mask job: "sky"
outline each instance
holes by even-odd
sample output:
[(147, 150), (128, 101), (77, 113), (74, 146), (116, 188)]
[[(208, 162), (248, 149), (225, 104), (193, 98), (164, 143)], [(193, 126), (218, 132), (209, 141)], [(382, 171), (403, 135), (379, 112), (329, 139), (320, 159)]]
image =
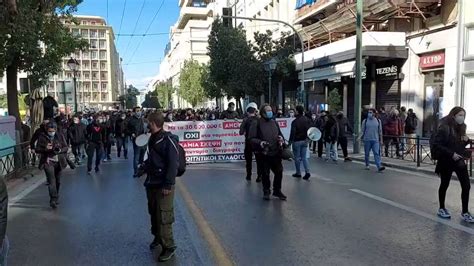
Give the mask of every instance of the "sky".
[[(158, 74), (160, 62), (164, 55), (164, 50), (169, 39), (169, 33), (170, 28), (176, 21), (179, 15), (178, 0), (85, 0), (78, 7), (77, 15), (90, 15), (103, 17), (114, 29), (116, 46), (120, 55), (123, 59), (123, 65), (125, 78), (127, 85), (132, 84), (139, 89), (144, 89), (151, 80)], [(142, 37), (140, 36), (128, 37), (130, 36), (119, 36), (116, 34), (144, 34), (148, 28), (148, 34), (160, 34)]]

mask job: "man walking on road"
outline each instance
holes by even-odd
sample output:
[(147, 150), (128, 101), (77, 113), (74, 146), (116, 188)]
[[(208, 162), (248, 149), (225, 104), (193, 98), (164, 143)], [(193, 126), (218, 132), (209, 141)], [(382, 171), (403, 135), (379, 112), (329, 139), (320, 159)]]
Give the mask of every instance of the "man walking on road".
[(281, 151), (284, 139), (277, 122), (273, 118), (273, 112), (271, 106), (267, 104), (264, 104), (260, 111), (262, 117), (258, 119), (257, 123), (252, 124), (250, 128), (250, 137), (253, 147), (261, 153), (263, 160), (263, 174), (262, 179), (264, 195), (263, 200), (270, 200), (270, 189), (271, 185), (270, 176), (270, 171), (272, 171), (274, 175), (273, 188), (273, 195), (281, 200), (286, 200), (287, 198), (281, 191), (283, 172), (283, 168), (281, 155)]
[(151, 231), (155, 238), (149, 248), (159, 254), (159, 261), (163, 262), (169, 260), (174, 256), (176, 248), (173, 236), (172, 225), (174, 221), (174, 190), (175, 180), (178, 170), (178, 154), (177, 141), (172, 134), (163, 130), (164, 118), (161, 113), (151, 113), (148, 118), (149, 126), (152, 134), (148, 142), (149, 157), (145, 165), (147, 176), (146, 180), (144, 184), (146, 188), (148, 203), (148, 209), (151, 220)]
[(120, 115), (120, 117), (116, 120), (115, 125), (115, 136), (117, 143), (117, 157), (120, 158), (122, 150), (123, 150), (123, 154), (125, 159), (128, 159), (128, 142), (127, 129), (126, 116), (124, 113)]
[[(250, 181), (252, 174), (252, 166), (253, 156), (254, 152), (252, 146), (249, 136), (249, 131), (252, 124), (257, 122), (257, 111), (258, 107), (256, 103), (252, 102), (247, 106), (246, 112), (247, 110), (247, 117), (243, 121), (240, 127), (240, 135), (245, 135), (245, 145), (244, 154), (246, 162), (246, 172), (247, 170), (246, 180)], [(261, 182), (262, 174), (262, 167), (261, 158), (260, 154), (255, 153), (257, 168), (257, 176), (256, 183)]]
[(362, 130), (361, 128), (362, 135), (362, 139), (364, 143), (365, 160), (366, 170), (370, 170), (369, 162), (370, 152), (373, 151), (375, 163), (379, 172), (385, 171), (385, 167), (381, 165), (381, 159), (380, 155), (381, 149), (381, 145), (383, 142), (382, 123), (379, 119), (375, 117), (376, 110), (371, 108), (368, 112), (368, 117), (362, 123)]
[(68, 137), (71, 144), (71, 146), (72, 152), (75, 157), (75, 163), (80, 165), (82, 157), (81, 151), (82, 153), (82, 146), (85, 144), (86, 140), (86, 126), (81, 123), (79, 118), (80, 117), (76, 116), (73, 119), (73, 123), (68, 129)]
[(346, 162), (348, 162), (353, 161), (349, 158), (348, 153), (348, 145), (347, 132), (353, 133), (353, 130), (344, 114), (341, 110), (337, 115), (336, 118), (337, 121), (339, 126), (339, 134), (337, 142), (338, 145), (340, 145), (343, 152), (344, 160)]
[(290, 139), (289, 140), (292, 145), (293, 152), (295, 157), (295, 166), (296, 172), (292, 177), (300, 178), (302, 177), (300, 167), (302, 161), (305, 169), (305, 174), (304, 179), (307, 180), (310, 178), (309, 164), (307, 154), (309, 152), (307, 132), (310, 127), (311, 122), (309, 118), (304, 115), (304, 110), (303, 106), (296, 106), (296, 119), (292, 122), (291, 127)]
[(87, 126), (87, 137), (88, 141), (86, 150), (88, 158), (87, 165), (87, 170), (89, 175), (92, 170), (92, 161), (94, 157), (95, 152), (95, 172), (99, 172), (99, 168), (103, 152), (104, 145), (106, 136), (104, 127), (101, 124), (103, 120), (101, 116), (97, 116), (92, 122), (92, 123)]
[(133, 177), (136, 178), (138, 177), (137, 173), (138, 165), (143, 163), (144, 157), (146, 151), (146, 147), (140, 147), (136, 145), (135, 141), (138, 136), (145, 133), (145, 128), (144, 119), (142, 118), (142, 114), (139, 107), (135, 107), (133, 116), (129, 120), (127, 124), (129, 135), (130, 133), (133, 147), (134, 156), (133, 161), (133, 165), (134, 173)]

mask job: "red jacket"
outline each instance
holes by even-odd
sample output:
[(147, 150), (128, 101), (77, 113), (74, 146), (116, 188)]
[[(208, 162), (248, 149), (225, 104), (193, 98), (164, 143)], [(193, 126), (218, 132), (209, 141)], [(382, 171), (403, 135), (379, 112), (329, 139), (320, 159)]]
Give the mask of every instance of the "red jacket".
[(387, 118), (383, 126), (384, 135), (395, 136), (401, 136), (403, 132), (403, 128), (401, 119), (400, 118), (391, 116), (392, 117)]

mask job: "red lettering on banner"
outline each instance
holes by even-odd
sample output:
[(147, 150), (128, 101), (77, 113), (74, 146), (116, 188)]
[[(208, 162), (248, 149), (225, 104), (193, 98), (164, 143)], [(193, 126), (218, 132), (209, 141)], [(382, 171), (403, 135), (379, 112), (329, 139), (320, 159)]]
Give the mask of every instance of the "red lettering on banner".
[(281, 120), (277, 121), (281, 129), (282, 128), (286, 128), (287, 126), (287, 121), (285, 120)]
[(180, 143), (184, 149), (204, 148), (208, 148), (221, 147), (222, 145), (222, 140), (204, 140), (202, 141), (180, 141)]
[(238, 122), (223, 122), (223, 128), (226, 129), (240, 129), (240, 124), (242, 123)]
[(435, 67), (444, 66), (445, 62), (445, 55), (444, 51), (442, 51), (440, 52), (432, 53), (424, 55), (421, 56), (420, 61), (420, 68), (422, 68), (422, 69)]

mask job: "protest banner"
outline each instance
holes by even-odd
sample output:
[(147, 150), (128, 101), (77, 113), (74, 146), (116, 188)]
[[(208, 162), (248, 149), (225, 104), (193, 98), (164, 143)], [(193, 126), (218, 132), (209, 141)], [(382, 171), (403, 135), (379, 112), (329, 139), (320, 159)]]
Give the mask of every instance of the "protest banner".
[[(242, 121), (230, 120), (217, 120), (213, 121), (186, 121), (165, 123), (165, 129), (178, 136), (181, 144), (186, 152), (186, 159), (187, 163), (231, 162), (236, 162), (245, 160), (244, 155), (245, 141), (244, 136), (240, 136), (239, 132), (240, 126)], [(292, 119), (276, 119), (286, 140), (289, 139), (291, 123)]]

